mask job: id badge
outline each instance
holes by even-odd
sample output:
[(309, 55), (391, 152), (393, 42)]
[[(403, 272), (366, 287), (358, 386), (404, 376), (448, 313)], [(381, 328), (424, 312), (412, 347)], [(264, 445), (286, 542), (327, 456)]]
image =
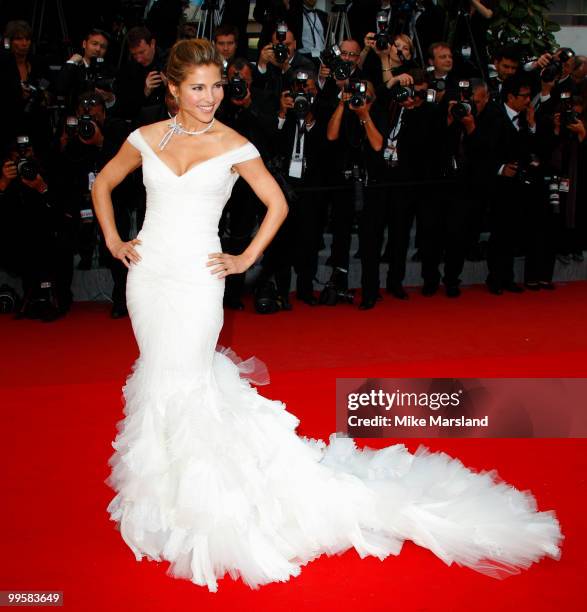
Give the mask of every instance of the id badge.
[(303, 170), (303, 159), (293, 157), (290, 161), (289, 169), (288, 173), (290, 177), (300, 179), (302, 178)]
[(570, 179), (566, 178), (561, 178), (559, 184), (559, 192), (564, 193), (569, 193), (570, 187)]

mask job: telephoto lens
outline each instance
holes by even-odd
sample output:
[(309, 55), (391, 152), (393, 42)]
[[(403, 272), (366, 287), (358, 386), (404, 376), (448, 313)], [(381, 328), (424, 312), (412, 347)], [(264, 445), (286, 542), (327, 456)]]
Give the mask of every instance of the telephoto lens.
[(246, 81), (242, 79), (242, 78), (239, 72), (238, 72), (230, 79), (228, 88), (229, 98), (235, 100), (242, 100), (246, 98), (248, 93), (248, 87)]
[(77, 127), (78, 135), (84, 140), (91, 140), (95, 134), (96, 130), (92, 117), (89, 115), (84, 114), (79, 118)]

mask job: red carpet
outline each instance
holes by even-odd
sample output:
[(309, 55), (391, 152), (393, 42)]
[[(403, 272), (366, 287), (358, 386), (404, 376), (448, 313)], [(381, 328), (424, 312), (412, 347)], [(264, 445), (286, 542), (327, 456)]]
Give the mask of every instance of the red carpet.
[[(128, 320), (112, 321), (104, 304), (77, 304), (67, 318), (51, 324), (0, 317), (3, 349), (1, 431), (2, 479), (0, 589), (63, 590), (66, 609), (75, 610), (276, 610), (285, 605), (290, 610), (583, 610), (586, 538), (581, 514), (586, 487), (587, 457), (585, 440), (424, 440), (428, 447), (454, 455), (474, 469), (497, 469), (504, 480), (535, 493), (540, 509), (556, 509), (566, 537), (560, 562), (546, 560), (520, 575), (499, 582), (463, 568), (448, 567), (424, 549), (407, 542), (399, 558), (360, 560), (354, 551), (335, 558), (322, 558), (306, 566), (298, 578), (252, 591), (226, 577), (215, 595), (188, 582), (167, 578), (164, 564), (137, 563), (104, 512), (113, 493), (104, 484), (116, 423), (121, 417), (120, 388), (137, 351)], [(294, 312), (262, 317), (250, 312), (228, 313), (222, 344), (231, 346), (244, 358), (254, 353), (268, 364), (273, 381), (261, 393), (285, 401), (301, 419), (300, 434), (325, 438), (334, 428), (334, 387), (336, 376), (537, 377), (587, 377), (587, 335), (584, 306), (587, 302), (587, 283), (572, 283), (555, 291), (493, 297), (480, 288), (466, 289), (459, 300), (413, 295), (408, 303), (387, 298), (372, 311), (362, 313), (349, 306), (312, 308), (294, 303)], [(369, 440), (370, 446), (390, 444), (390, 440)], [(407, 446), (414, 451), (420, 441), (408, 440)]]

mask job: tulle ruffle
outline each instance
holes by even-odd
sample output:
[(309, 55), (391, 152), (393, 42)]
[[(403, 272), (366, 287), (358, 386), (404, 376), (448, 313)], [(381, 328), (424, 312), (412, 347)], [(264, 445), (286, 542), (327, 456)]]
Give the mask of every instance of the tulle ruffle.
[(108, 483), (117, 493), (107, 509), (136, 557), (170, 561), (169, 573), (216, 591), (218, 579), (227, 574), (253, 587), (297, 576), (302, 565), (322, 554), (335, 555), (354, 547), (361, 556), (374, 555), (381, 559), (400, 552), (405, 539), (430, 549), (447, 564), (456, 563), (498, 577), (514, 573), (545, 556), (558, 559), (562, 534), (553, 512), (538, 512), (532, 495), (499, 481), (494, 472), (475, 473), (444, 453), (431, 453), (422, 447), (413, 455), (401, 444), (380, 450), (358, 449), (352, 440), (332, 435), (328, 443), (295, 435), (298, 419), (279, 402), (264, 399), (247, 380), (268, 381), (267, 371), (259, 361), (241, 361), (229, 348), (215, 353), (212, 373), (183, 380), (177, 372), (152, 372), (140, 359), (125, 387), (125, 419), (119, 423)]

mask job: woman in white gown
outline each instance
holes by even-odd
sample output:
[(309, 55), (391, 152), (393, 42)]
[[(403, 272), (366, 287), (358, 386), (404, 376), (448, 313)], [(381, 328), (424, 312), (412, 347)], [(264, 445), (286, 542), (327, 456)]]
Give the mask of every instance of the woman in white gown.
[[(225, 275), (245, 271), (262, 253), (286, 216), (287, 208), (282, 193), (262, 163), (254, 146), (213, 118), (223, 95), (220, 59), (206, 40), (179, 41), (171, 51), (168, 69), (169, 86), (181, 108), (174, 122), (160, 122), (134, 131), (113, 160), (100, 172), (93, 189), (95, 209), (110, 251), (128, 266), (127, 305), (141, 354), (125, 387), (125, 418), (120, 423), (108, 482), (117, 493), (107, 509), (138, 561), (143, 557), (171, 562), (169, 573), (216, 591), (218, 579), (227, 573), (253, 587), (298, 575), (302, 565), (324, 553), (332, 555), (354, 547), (361, 556), (398, 554), (406, 538), (430, 549), (448, 564), (457, 563), (494, 575), (517, 572), (546, 555), (558, 559), (561, 534), (554, 512), (538, 512), (532, 495), (496, 481), (493, 473), (476, 474), (443, 453), (409, 452), (400, 444), (377, 451), (357, 449), (352, 440), (331, 436), (329, 444), (296, 436), (297, 419), (279, 402), (263, 398), (243, 379), (233, 360), (215, 350), (223, 319), (222, 303)], [(221, 254), (217, 227), (223, 208), (239, 175), (250, 184), (269, 211), (255, 238), (241, 256)], [(138, 239), (123, 243), (116, 230), (110, 196), (112, 189), (141, 164), (147, 193), (147, 215)]]

